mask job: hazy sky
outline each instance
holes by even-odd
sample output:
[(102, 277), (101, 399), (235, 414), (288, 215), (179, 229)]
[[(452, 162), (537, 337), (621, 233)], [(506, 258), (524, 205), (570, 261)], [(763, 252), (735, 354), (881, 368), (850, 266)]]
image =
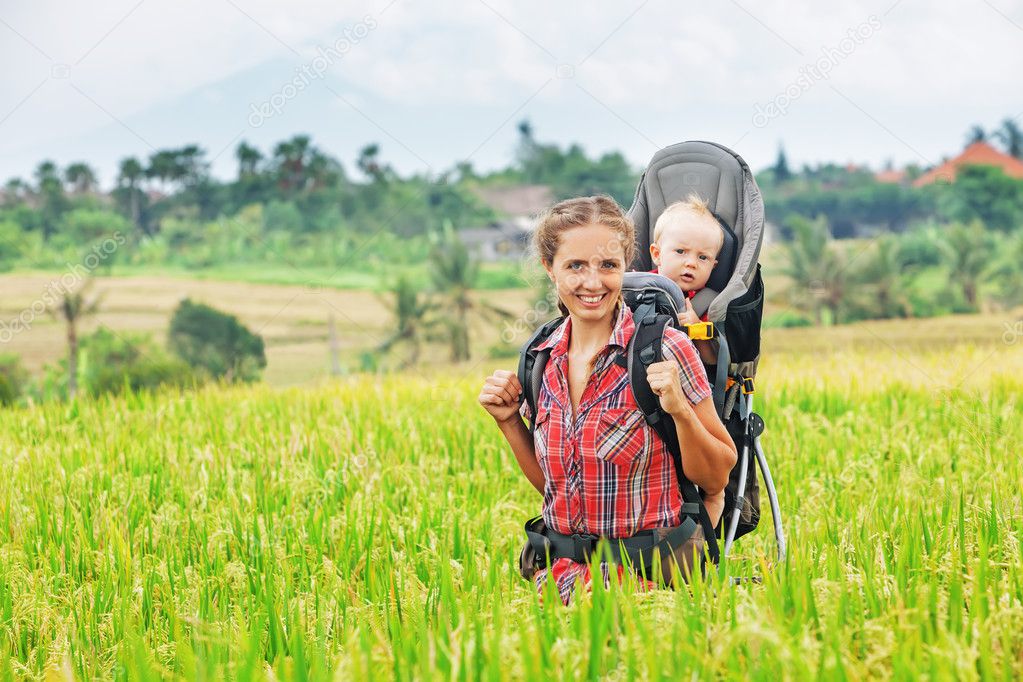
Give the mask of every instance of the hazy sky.
[(958, 151), (970, 124), (993, 127), (1009, 116), (1023, 122), (1023, 0), (891, 0), (839, 3), (763, 1), (688, 3), (653, 0), (545, 2), (499, 0), (330, 2), (326, 0), (100, 0), (84, 3), (0, 1), (0, 179), (28, 175), (41, 159), (89, 161), (109, 184), (120, 158), (193, 142), (206, 148), (220, 177), (235, 174), (234, 147), (242, 139), (266, 149), (280, 139), (302, 131), (351, 170), (358, 150), (369, 142), (381, 143), (383, 158), (401, 170), (439, 171), (467, 158), (483, 170), (508, 163), (515, 146), (517, 121), (529, 117), (541, 141), (580, 142), (589, 152), (621, 149), (635, 165), (644, 165), (657, 148), (686, 139), (710, 139), (732, 147), (758, 169), (772, 162), (782, 141), (793, 164), (825, 160), (928, 165)]

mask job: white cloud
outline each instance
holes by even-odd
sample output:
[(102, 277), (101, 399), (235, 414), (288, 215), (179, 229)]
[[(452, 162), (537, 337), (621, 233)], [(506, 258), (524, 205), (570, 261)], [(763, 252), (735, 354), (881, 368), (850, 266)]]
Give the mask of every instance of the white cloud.
[[(368, 14), (378, 26), (331, 67), (325, 81), (415, 152), (398, 163), (421, 168), (420, 154), (435, 167), (444, 167), (495, 134), (479, 153), (488, 160), (507, 158), (514, 120), (533, 115), (540, 131), (564, 142), (577, 139), (592, 149), (622, 148), (637, 163), (648, 158), (651, 144), (713, 134), (727, 143), (741, 138), (751, 155), (767, 161), (782, 138), (795, 158), (872, 160), (929, 158), (954, 151), (969, 123), (993, 126), (1006, 116), (1022, 113), (1017, 74), (1023, 69), (1023, 0), (997, 0), (993, 3), (864, 1), (837, 5), (779, 0), (727, 2), (705, 7), (660, 0), (626, 2), (602, 0), (585, 5), (505, 0), (374, 1), (340, 6), (326, 0), (298, 0), (286, 4), (265, 0), (99, 1), (82, 6), (46, 1), (0, 9), (0, 16), (20, 37), (0, 23), (0, 120), (0, 176), (26, 175), (44, 155), (61, 160), (71, 149), (108, 168), (114, 158), (194, 141), (219, 151), (240, 130), (253, 137), (280, 133), (284, 126), (327, 138), (346, 151), (387, 135), (354, 113), (339, 131), (339, 119), (349, 106), (322, 92), (303, 93), (280, 119), (263, 131), (245, 131), (249, 106), (277, 93), (299, 68)], [(873, 14), (882, 27), (797, 100), (788, 113), (759, 130), (750, 124), (756, 105), (772, 100), (799, 76), (799, 70)], [(572, 65), (572, 79), (556, 79), (558, 65)], [(163, 109), (186, 113), (172, 121), (158, 115)]]

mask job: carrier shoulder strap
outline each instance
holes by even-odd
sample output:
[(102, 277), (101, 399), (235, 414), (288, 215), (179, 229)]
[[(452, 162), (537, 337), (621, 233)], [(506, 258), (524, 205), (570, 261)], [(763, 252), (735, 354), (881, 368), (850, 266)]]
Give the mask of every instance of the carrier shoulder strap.
[(684, 504), (694, 502), (698, 505), (697, 520), (703, 529), (710, 559), (716, 565), (719, 560), (719, 550), (715, 530), (698, 489), (683, 473), (680, 444), (673, 418), (661, 409), (658, 396), (652, 390), (647, 379), (647, 370), (650, 365), (663, 360), (662, 346), (665, 327), (670, 323), (669, 315), (647, 315), (641, 319), (636, 317), (636, 329), (629, 343), (627, 354), (629, 381), (636, 400), (648, 423), (664, 441), (672, 457)]
[(528, 404), (530, 411), (529, 428), (530, 432), (534, 431), (537, 412), (537, 401), (545, 368), (550, 356), (551, 349), (536, 350), (535, 347), (543, 342), (558, 328), (565, 318), (562, 316), (549, 321), (536, 330), (521, 348), (517, 375), (523, 390), (523, 399)]

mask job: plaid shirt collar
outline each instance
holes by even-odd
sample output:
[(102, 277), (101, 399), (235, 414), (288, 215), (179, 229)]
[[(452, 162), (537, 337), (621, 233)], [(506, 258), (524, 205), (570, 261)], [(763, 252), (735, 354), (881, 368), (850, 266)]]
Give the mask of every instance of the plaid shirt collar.
[[(617, 346), (623, 351), (627, 348), (628, 343), (634, 331), (635, 327), (632, 311), (623, 301), (619, 306), (619, 310), (607, 345), (597, 355), (603, 354), (608, 347)], [(571, 332), (571, 317), (567, 316), (565, 320), (544, 342), (537, 346), (536, 351), (551, 348), (551, 360), (567, 353)]]

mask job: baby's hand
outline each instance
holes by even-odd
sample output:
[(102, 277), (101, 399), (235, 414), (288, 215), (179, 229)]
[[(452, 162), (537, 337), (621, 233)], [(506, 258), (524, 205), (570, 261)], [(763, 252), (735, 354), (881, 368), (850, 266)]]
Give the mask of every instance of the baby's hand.
[(686, 325), (698, 324), (701, 320), (696, 314), (692, 306), (691, 301), (687, 296), (685, 299), (685, 304), (686, 308), (684, 312), (679, 315), (679, 320), (681, 324)]

